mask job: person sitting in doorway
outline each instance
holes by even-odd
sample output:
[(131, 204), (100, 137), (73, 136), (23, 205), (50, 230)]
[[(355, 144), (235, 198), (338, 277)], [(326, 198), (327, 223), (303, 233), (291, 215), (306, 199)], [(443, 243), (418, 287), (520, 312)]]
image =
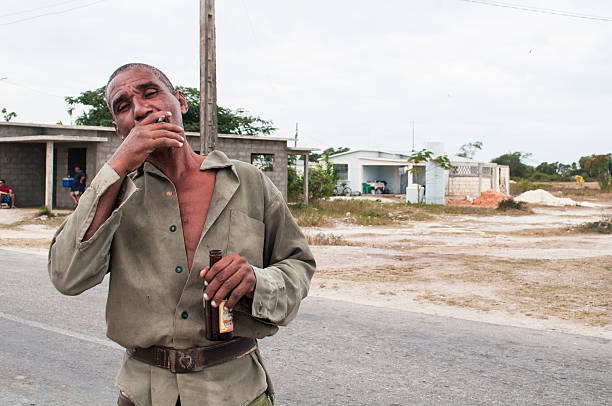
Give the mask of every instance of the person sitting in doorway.
[(71, 187), (70, 197), (71, 197), (74, 203), (73, 208), (77, 207), (80, 197), (85, 191), (85, 186), (86, 176), (85, 172), (81, 170), (80, 166), (74, 166), (74, 172), (73, 181)]
[(6, 183), (4, 179), (0, 179), (0, 189), (1, 203), (2, 205), (7, 204), (9, 208), (15, 208), (15, 193), (10, 187), (6, 186)]

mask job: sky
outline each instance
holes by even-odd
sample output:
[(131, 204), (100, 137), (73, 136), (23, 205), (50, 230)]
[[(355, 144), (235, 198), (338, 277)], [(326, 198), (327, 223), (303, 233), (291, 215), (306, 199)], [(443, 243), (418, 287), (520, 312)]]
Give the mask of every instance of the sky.
[[(376, 2), (361, 0), (225, 0), (216, 2), (218, 105), (235, 109), (239, 107), (273, 122), (278, 129), (273, 136), (292, 138), (299, 122), (299, 146), (320, 149), (339, 147), (407, 152), (414, 149), (424, 148), (428, 140), (444, 141), (447, 154), (455, 154), (463, 144), (481, 140), (484, 148), (474, 157), (485, 162), (506, 152), (531, 152), (530, 165), (545, 161), (575, 162), (583, 155), (612, 152), (612, 57), (612, 2), (605, 0), (508, 0), (503, 3), (604, 17), (598, 20), (531, 12), (461, 0), (385, 0)], [(11, 121), (33, 123), (70, 123), (64, 98), (103, 86), (114, 69), (127, 62), (144, 62), (161, 68), (175, 85), (199, 87), (199, 1), (190, 0), (46, 0), (16, 1), (0, 0), (0, 106), (19, 114)]]

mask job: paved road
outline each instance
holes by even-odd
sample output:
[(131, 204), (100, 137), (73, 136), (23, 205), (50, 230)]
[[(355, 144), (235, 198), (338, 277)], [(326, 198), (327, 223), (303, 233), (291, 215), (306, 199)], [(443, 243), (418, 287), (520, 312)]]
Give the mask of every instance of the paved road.
[[(275, 336), (261, 341), (261, 347), (276, 386), (280, 405), (612, 405), (612, 341), (608, 340), (495, 325), (345, 303), (309, 297), (305, 302), (296, 321)], [(123, 351), (104, 337), (105, 283), (77, 297), (64, 297), (54, 290), (47, 278), (45, 257), (0, 250), (3, 263), (0, 276), (0, 405), (113, 405), (117, 395), (113, 384)]]

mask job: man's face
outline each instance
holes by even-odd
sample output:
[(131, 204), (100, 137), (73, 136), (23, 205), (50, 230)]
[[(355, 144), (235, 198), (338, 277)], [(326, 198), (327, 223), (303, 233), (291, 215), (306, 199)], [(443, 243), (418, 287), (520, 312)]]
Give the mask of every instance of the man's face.
[(182, 127), (182, 114), (187, 113), (187, 105), (183, 96), (177, 90), (176, 94), (172, 94), (166, 85), (149, 70), (145, 68), (134, 68), (120, 73), (109, 83), (107, 92), (109, 101), (115, 121), (114, 125), (117, 133), (121, 138), (125, 138), (135, 126), (153, 112), (162, 111), (172, 112), (172, 116), (168, 117), (169, 121)]
[(0, 181), (0, 187), (4, 187), (5, 186), (5, 182), (4, 181)]

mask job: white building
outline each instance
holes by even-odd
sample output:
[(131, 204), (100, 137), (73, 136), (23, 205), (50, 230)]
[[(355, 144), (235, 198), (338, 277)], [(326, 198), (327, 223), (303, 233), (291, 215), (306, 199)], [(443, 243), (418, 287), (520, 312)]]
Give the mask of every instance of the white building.
[[(406, 194), (407, 201), (414, 202), (422, 201), (426, 195), (428, 203), (445, 203), (448, 197), (474, 199), (486, 190), (494, 190), (509, 194), (509, 166), (485, 163), (450, 155), (451, 170), (443, 170), (433, 162), (423, 163), (409, 162), (410, 153), (396, 153), (378, 150), (364, 150), (360, 149), (336, 154), (328, 157), (339, 177), (338, 184), (345, 184), (354, 192), (358, 191), (362, 193), (377, 188), (382, 192), (381, 184), (385, 185), (384, 193)], [(437, 156), (444, 154), (444, 145), (440, 142), (429, 142), (426, 147)]]
[[(363, 193), (370, 188), (375, 187), (376, 182), (382, 183), (386, 183), (386, 192), (396, 194), (404, 193), (408, 182), (408, 176), (407, 172), (409, 154), (387, 152), (378, 150), (354, 150), (332, 155), (329, 158), (339, 178), (339, 183), (345, 183), (353, 192), (358, 191)], [(364, 183), (370, 185), (364, 188)]]

